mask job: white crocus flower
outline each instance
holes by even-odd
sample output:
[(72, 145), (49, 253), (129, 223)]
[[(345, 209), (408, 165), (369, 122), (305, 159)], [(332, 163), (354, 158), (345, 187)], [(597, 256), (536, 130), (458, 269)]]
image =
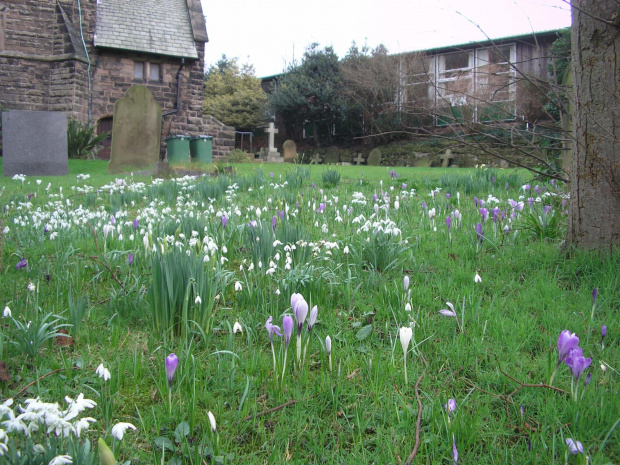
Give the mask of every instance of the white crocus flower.
[(111, 431), (111, 435), (116, 439), (120, 441), (122, 440), (125, 433), (127, 429), (136, 430), (137, 428), (133, 425), (134, 424), (121, 422), (113, 426)]
[(403, 350), (404, 358), (404, 362), (405, 384), (408, 383), (406, 358), (408, 347), (412, 338), (413, 332), (411, 327), (400, 327), (400, 340)]
[(212, 431), (214, 434), (216, 431), (216, 421), (214, 416), (210, 410), (208, 413), (208, 416)]

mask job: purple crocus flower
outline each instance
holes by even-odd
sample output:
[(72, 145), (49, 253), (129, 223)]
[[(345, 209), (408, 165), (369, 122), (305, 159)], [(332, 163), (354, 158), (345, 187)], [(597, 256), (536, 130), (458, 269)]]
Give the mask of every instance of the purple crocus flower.
[(48, 274), (46, 274), (45, 278), (48, 285), (49, 285), (50, 279), (50, 275)]
[(452, 412), (456, 410), (456, 401), (453, 399), (449, 399), (447, 404), (444, 404), (444, 409), (448, 412), (449, 416), (450, 416)]
[(543, 209), (544, 213), (547, 214), (550, 212), (552, 207), (549, 205), (545, 205)]
[(280, 220), (284, 220), (285, 212), (284, 210), (281, 210), (277, 212), (278, 217), (279, 215)]
[(477, 197), (474, 197), (475, 206), (478, 207), (479, 203), (479, 201)]
[(376, 202), (378, 201), (378, 195), (375, 193), (373, 196), (373, 201)]
[(541, 189), (540, 189), (539, 185), (536, 185), (534, 189), (537, 193), (540, 193)]
[(283, 323), (282, 323), (285, 342), (286, 348), (288, 348), (293, 330), (293, 318), (289, 315), (285, 315), (283, 318)]
[(532, 206), (534, 201), (535, 200), (531, 197), (527, 199), (528, 204), (531, 208)]
[(446, 302), (446, 304), (450, 309), (451, 310), (446, 309), (440, 310), (439, 313), (444, 316), (451, 317), (455, 317), (456, 319), (456, 313), (453, 304), (449, 302)]
[(130, 252), (128, 256), (128, 264), (131, 265), (132, 265), (134, 258), (134, 257), (133, 253)]
[(606, 325), (602, 325), (601, 328), (601, 336), (603, 340), (605, 338), (607, 333), (607, 329)]
[(271, 219), (273, 232), (275, 232), (277, 223), (277, 219), (276, 216), (272, 216), (272, 221)]
[(593, 373), (589, 372), (586, 378), (585, 382), (585, 386), (586, 386), (590, 383), (592, 375), (592, 374)]
[(274, 177), (274, 173), (272, 172), (270, 172), (270, 177), (273, 178)]
[(506, 190), (508, 190), (509, 186), (509, 184), (510, 183), (506, 182), (505, 187)]
[(28, 265), (27, 260), (26, 258), (22, 258), (15, 266), (16, 269), (20, 269), (24, 268)]
[(407, 188), (407, 184), (406, 183), (402, 183), (401, 187), (402, 189), (406, 189)]
[(133, 222), (133, 226), (134, 230), (137, 230), (139, 226), (139, 221), (137, 217)]
[(222, 228), (225, 229), (228, 221), (228, 218), (226, 216), (222, 216), (221, 220), (222, 224)]
[(449, 200), (451, 196), (451, 194), (450, 193), (446, 193), (446, 199)]
[(573, 441), (573, 439), (569, 438), (567, 438), (565, 442), (568, 446), (571, 454), (583, 454), (584, 452), (583, 446), (581, 442), (579, 441)]
[(479, 211), (482, 219), (485, 223), (487, 221), (489, 214), (488, 209), (484, 208), (480, 208)]
[(492, 184), (495, 184), (495, 176), (492, 176), (491, 179)]
[(571, 350), (565, 360), (566, 365), (570, 368), (572, 376), (577, 380), (578, 380), (584, 370), (590, 366), (592, 359), (583, 357), (583, 353), (582, 348), (578, 347)]
[(308, 321), (308, 330), (309, 334), (311, 332), (313, 327), (316, 322), (318, 315), (318, 308), (316, 305), (311, 309), (310, 314)]
[(598, 288), (593, 288), (592, 294), (593, 304), (594, 305), (596, 301), (598, 292)]
[(571, 350), (577, 348), (579, 343), (579, 339), (574, 332), (572, 333), (568, 330), (563, 330), (559, 336), (557, 345), (558, 349), (558, 355), (559, 357), (558, 364), (565, 360)]
[(110, 224), (113, 225), (115, 224), (115, 217), (113, 216), (111, 216), (110, 220)]
[(271, 324), (273, 317), (271, 316), (270, 315), (265, 324), (265, 327), (268, 332), (270, 341), (272, 344), (273, 340), (273, 336), (274, 334), (278, 336), (278, 337), (282, 337), (279, 326)]
[(458, 451), (456, 445), (454, 435), (453, 437), (453, 463), (454, 465), (457, 464), (458, 460)]
[(171, 389), (172, 385), (173, 378), (178, 365), (178, 360), (177, 356), (172, 352), (165, 360), (165, 368), (168, 382)]
[(449, 231), (451, 228), (451, 222), (452, 220), (450, 216), (449, 216), (447, 217), (446, 218), (446, 225)]
[(32, 194), (28, 194), (28, 201), (30, 201), (32, 197)]
[(484, 239), (484, 234), (482, 229), (482, 225), (481, 223), (477, 223), (476, 228), (476, 235), (479, 242), (482, 243)]
[(307, 316), (308, 312), (308, 305), (307, 303), (301, 294), (293, 294), (291, 297), (291, 305), (297, 324), (298, 332), (298, 336), (302, 335), (301, 334), (301, 330)]

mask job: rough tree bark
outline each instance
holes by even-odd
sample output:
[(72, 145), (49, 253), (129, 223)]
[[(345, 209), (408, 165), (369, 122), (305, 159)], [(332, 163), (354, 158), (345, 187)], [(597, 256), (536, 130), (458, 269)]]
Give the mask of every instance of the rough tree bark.
[(572, 53), (573, 75), (573, 129), (575, 137), (572, 150), (571, 191), (569, 222), (569, 241), (580, 248), (593, 250), (606, 251), (620, 247), (620, 40), (620, 2), (616, 0), (572, 0)]

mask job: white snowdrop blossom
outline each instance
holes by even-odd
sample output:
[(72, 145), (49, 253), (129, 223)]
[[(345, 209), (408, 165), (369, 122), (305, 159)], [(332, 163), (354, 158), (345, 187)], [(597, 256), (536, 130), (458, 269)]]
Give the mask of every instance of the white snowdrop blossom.
[(122, 441), (124, 435), (127, 429), (135, 430), (138, 429), (134, 425), (130, 423), (120, 422), (112, 427), (111, 431), (111, 435), (116, 439), (120, 441)]
[(111, 375), (108, 369), (106, 369), (102, 363), (97, 367), (97, 368), (95, 373), (101, 378), (105, 381), (111, 379)]
[(233, 326), (233, 333), (236, 334), (237, 332), (242, 333), (243, 331), (241, 324), (239, 322), (235, 322), (235, 323)]
[(236, 281), (234, 287), (235, 291), (238, 292), (242, 290), (243, 289), (242, 284), (240, 281)]
[(481, 283), (482, 281), (482, 280), (479, 274), (477, 273), (476, 273), (474, 278), (474, 282), (477, 283)]
[(36, 289), (35, 285), (31, 282), (29, 282), (27, 286), (27, 290), (31, 292), (34, 292)]
[(68, 455), (59, 455), (54, 458), (50, 461), (48, 465), (57, 465), (68, 464), (72, 464), (72, 457)]
[(198, 305), (200, 305), (202, 302), (201, 298), (199, 297), (201, 296), (196, 296), (195, 300), (195, 304)]
[(7, 306), (6, 305), (3, 311), (3, 317), (8, 318), (10, 318), (12, 315), (11, 309)]

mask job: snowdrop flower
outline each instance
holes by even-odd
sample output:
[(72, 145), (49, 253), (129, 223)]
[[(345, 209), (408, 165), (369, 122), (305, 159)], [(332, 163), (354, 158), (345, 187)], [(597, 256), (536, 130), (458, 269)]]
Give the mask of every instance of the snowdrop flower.
[(243, 331), (241, 324), (239, 322), (235, 322), (235, 323), (233, 326), (233, 333), (236, 334), (237, 332), (242, 333)]
[(75, 432), (77, 437), (80, 437), (82, 431), (85, 431), (89, 429), (91, 423), (97, 422), (94, 418), (90, 417), (86, 417), (81, 419), (80, 419), (74, 423)]
[(113, 426), (111, 431), (111, 435), (116, 439), (120, 441), (122, 441), (124, 435), (127, 429), (136, 430), (137, 428), (133, 425), (134, 424), (121, 422)]
[(201, 296), (196, 296), (195, 300), (195, 304), (198, 305), (200, 305), (202, 302), (201, 298), (199, 297)]
[(412, 308), (409, 302), (405, 305), (405, 311), (410, 312), (411, 312)]
[(12, 313), (9, 307), (7, 306), (6, 305), (3, 311), (3, 317), (8, 318), (12, 316)]
[(241, 291), (243, 289), (242, 285), (240, 281), (236, 281), (234, 286), (234, 290), (237, 292)]
[(59, 455), (54, 458), (50, 461), (48, 465), (57, 465), (68, 464), (72, 464), (72, 457), (68, 455)]
[(345, 254), (349, 254), (349, 247), (347, 246), (345, 246), (343, 250), (344, 255)]
[(482, 281), (482, 280), (479, 274), (477, 273), (476, 273), (474, 278), (474, 282), (477, 283), (481, 283)]
[(109, 371), (105, 368), (103, 364), (101, 364), (97, 367), (96, 372), (96, 374), (105, 381), (111, 379), (111, 375)]
[(37, 289), (36, 288), (35, 285), (31, 282), (29, 282), (27, 286), (27, 290), (33, 292)]

